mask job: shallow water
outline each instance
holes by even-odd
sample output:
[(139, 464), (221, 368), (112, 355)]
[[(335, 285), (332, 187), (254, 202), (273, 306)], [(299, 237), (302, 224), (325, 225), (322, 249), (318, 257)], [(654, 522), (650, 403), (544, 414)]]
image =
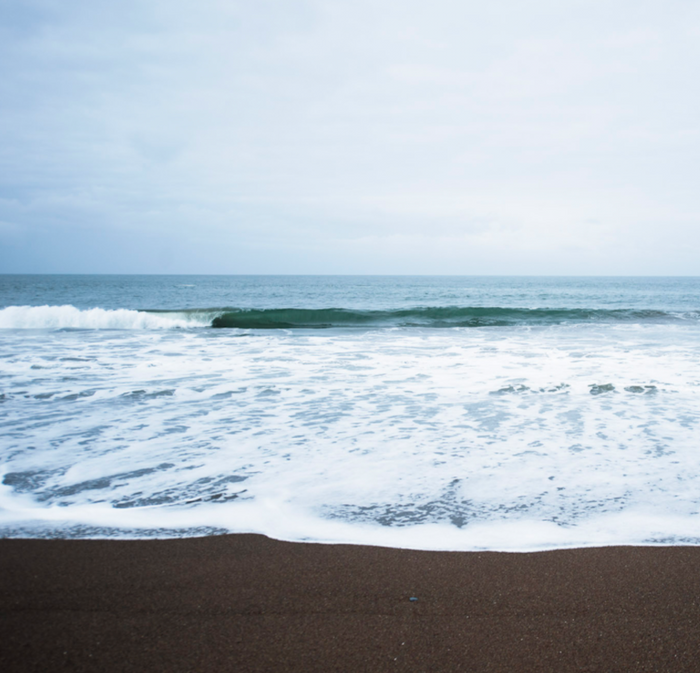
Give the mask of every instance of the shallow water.
[[(314, 278), (248, 277), (197, 277), (73, 277), (6, 277), (1, 278), (5, 308), (0, 311), (0, 427), (0, 533), (6, 536), (157, 537), (248, 531), (285, 539), (352, 542), (432, 549), (533, 549), (614, 544), (699, 544), (700, 497), (700, 322), (696, 314), (698, 279), (325, 279)], [(523, 312), (504, 325), (400, 325), (390, 322), (324, 328), (212, 329), (209, 325), (227, 309), (340, 309), (363, 312), (479, 308), (569, 310), (543, 321)], [(196, 295), (190, 304), (181, 300), (187, 286)]]

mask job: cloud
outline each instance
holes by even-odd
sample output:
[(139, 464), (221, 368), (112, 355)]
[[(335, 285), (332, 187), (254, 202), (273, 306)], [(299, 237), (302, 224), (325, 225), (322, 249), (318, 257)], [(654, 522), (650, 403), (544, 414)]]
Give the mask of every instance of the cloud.
[(481, 273), (588, 273), (694, 273), (688, 249), (697, 247), (700, 94), (696, 84), (699, 12), (691, 2), (570, 1), (521, 3), (505, 0), (490, 3), (340, 0), (164, 1), (109, 3), (100, 1), (6, 0), (0, 10), (0, 219), (35, 235), (30, 244), (0, 227), (0, 263), (5, 271), (92, 271), (91, 254), (105, 271), (180, 272), (464, 272), (463, 258)]

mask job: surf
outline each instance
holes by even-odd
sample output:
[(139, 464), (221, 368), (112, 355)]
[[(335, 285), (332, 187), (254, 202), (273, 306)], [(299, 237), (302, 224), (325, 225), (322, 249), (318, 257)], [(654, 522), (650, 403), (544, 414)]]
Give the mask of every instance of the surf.
[(593, 323), (698, 323), (700, 316), (697, 312), (670, 312), (652, 309), (525, 308), (518, 307), (458, 306), (441, 306), (375, 310), (362, 310), (347, 308), (253, 308), (217, 307), (174, 310), (153, 309), (149, 310), (92, 308), (80, 309), (71, 305), (11, 306), (0, 309), (0, 329), (75, 329), (150, 330), (184, 328), (242, 329), (247, 330), (359, 328), (453, 328), (535, 326)]
[(50, 330), (65, 329), (139, 330), (147, 330), (181, 328), (199, 325), (204, 326), (210, 324), (211, 316), (207, 315), (200, 319), (198, 314), (191, 312), (152, 312), (127, 309), (105, 309), (101, 308), (79, 309), (71, 305), (46, 306), (11, 306), (0, 310), (0, 329), (46, 329)]

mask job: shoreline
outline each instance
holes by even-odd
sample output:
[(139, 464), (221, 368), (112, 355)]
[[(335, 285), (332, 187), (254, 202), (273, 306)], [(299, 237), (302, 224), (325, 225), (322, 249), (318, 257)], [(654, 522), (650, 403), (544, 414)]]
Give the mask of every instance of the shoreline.
[(0, 669), (4, 671), (204, 671), (684, 671), (696, 669), (700, 650), (700, 547), (603, 547), (530, 552), (435, 552), (364, 546), (283, 542), (252, 534), (164, 540), (66, 540), (0, 539)]

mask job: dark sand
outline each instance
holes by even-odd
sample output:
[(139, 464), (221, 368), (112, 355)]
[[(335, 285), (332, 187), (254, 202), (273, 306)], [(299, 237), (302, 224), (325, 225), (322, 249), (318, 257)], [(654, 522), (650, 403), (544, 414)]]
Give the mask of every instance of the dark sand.
[(521, 554), (420, 552), (367, 547), (284, 543), (251, 534), (163, 541), (94, 541), (0, 540), (0, 671), (295, 671), (662, 671), (700, 671), (700, 548), (605, 548)]

